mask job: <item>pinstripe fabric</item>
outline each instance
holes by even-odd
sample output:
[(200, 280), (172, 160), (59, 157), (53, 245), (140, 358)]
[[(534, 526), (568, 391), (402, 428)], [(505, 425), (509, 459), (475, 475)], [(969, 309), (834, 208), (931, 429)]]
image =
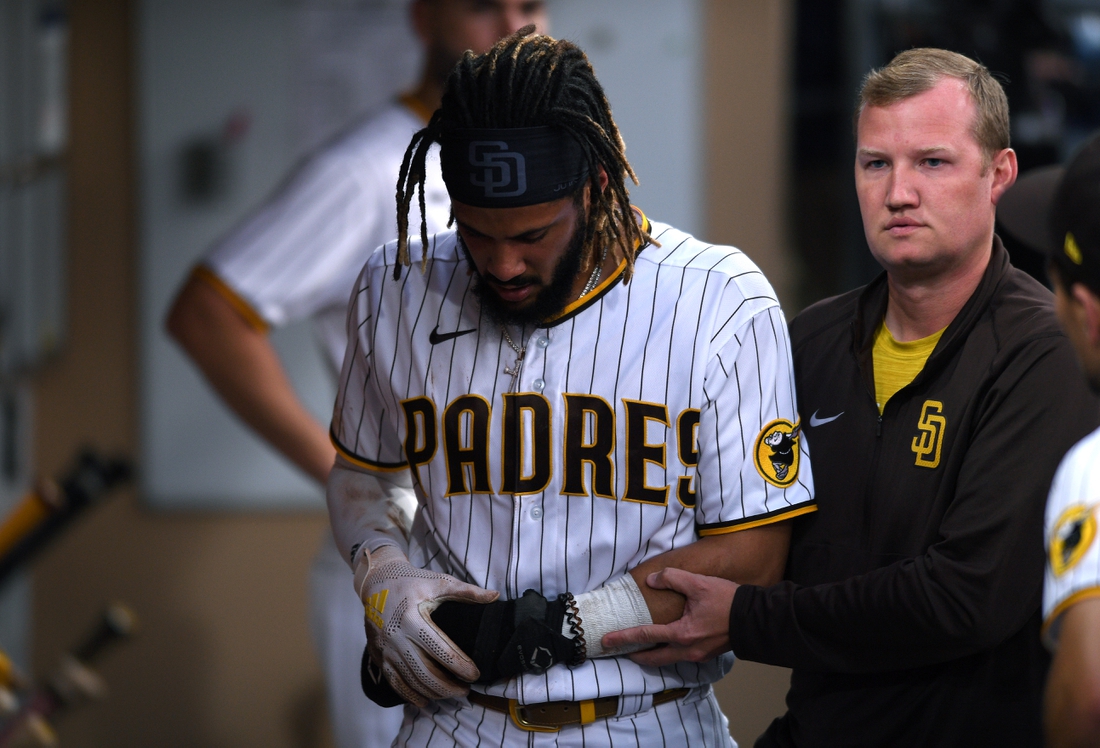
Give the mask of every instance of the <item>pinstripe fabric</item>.
[[(304, 163), (268, 202), (217, 243), (206, 256), (205, 264), (273, 327), (312, 317), (334, 370), (338, 369), (346, 347), (345, 320), (347, 302), (356, 276), (371, 252), (397, 236), (394, 192), (401, 160), (413, 133), (425, 124), (405, 106), (395, 103)], [(449, 217), (449, 199), (438, 168), (438, 150), (428, 168), (425, 196), (429, 230), (443, 230)], [(420, 226), (419, 210), (415, 200), (410, 216), (410, 226)]]
[(1053, 481), (1046, 509), (1045, 534), (1048, 557), (1043, 598), (1044, 640), (1053, 649), (1057, 642), (1057, 621), (1063, 611), (1079, 599), (1100, 593), (1100, 532), (1081, 536), (1080, 545), (1083, 552), (1063, 573), (1057, 575), (1051, 561), (1052, 545), (1057, 545), (1056, 537), (1064, 541), (1075, 532), (1073, 523), (1065, 521), (1075, 509), (1092, 518), (1094, 525), (1098, 521), (1097, 510), (1100, 505), (1100, 428), (1076, 444), (1063, 459)]
[(536, 748), (559, 746), (583, 746), (587, 748), (635, 747), (666, 748), (686, 746), (737, 748), (729, 733), (728, 721), (722, 713), (710, 688), (704, 686), (683, 698), (632, 714), (598, 720), (588, 725), (569, 726), (552, 733), (528, 732), (517, 726), (508, 715), (471, 704), (462, 698), (435, 702), (425, 709), (406, 707), (405, 719), (394, 746), (398, 748), (409, 746), (428, 748), (486, 748), (500, 746)]
[[(547, 326), (510, 331), (513, 339), (528, 346), (517, 390), (546, 405), (547, 421), (521, 420), (520, 475), (537, 473), (536, 453), (550, 455), (546, 483), (518, 496), (502, 491), (505, 461), (503, 404), (515, 355), (469, 292), (471, 277), (453, 232), (434, 236), (425, 273), (416, 265), (392, 281), (393, 246), (373, 256), (362, 273), (349, 310), (349, 343), (333, 419), (333, 438), (345, 455), (364, 467), (406, 471), (406, 406), (430, 402), (435, 418), (416, 416), (411, 450), (426, 452), (415, 472), (420, 509), (414, 521), (410, 560), (515, 598), (531, 587), (548, 596), (593, 589), (651, 557), (695, 541), (708, 528), (724, 531), (764, 517), (773, 521), (813, 508), (812, 479), (803, 439), (799, 477), (786, 489), (767, 483), (751, 458), (763, 426), (778, 419), (798, 423), (787, 329), (772, 289), (758, 269), (738, 249), (704, 244), (666, 225), (654, 224), (652, 231), (662, 246), (647, 246), (639, 256), (633, 280), (624, 286), (618, 272)], [(574, 669), (562, 666), (486, 688), (487, 692), (531, 703), (645, 693), (714, 682), (732, 665), (732, 655), (709, 662), (648, 669), (623, 658), (591, 660)], [(582, 467), (582, 490), (566, 493), (566, 401), (580, 395), (596, 395), (613, 421), (610, 494), (600, 495), (594, 462)], [(448, 472), (448, 456), (477, 443), (485, 431), (488, 486), (480, 492), (470, 463)], [(698, 411), (698, 468), (685, 463), (678, 439), (682, 415)], [(447, 406), (472, 392), (486, 405), (487, 421), (461, 412), (450, 433), (444, 425)], [(597, 416), (587, 413), (579, 443), (596, 443)], [(696, 498), (685, 505), (676, 489), (689, 479)], [(430, 333), (463, 333), (432, 345)], [(336, 534), (345, 554), (357, 539)]]

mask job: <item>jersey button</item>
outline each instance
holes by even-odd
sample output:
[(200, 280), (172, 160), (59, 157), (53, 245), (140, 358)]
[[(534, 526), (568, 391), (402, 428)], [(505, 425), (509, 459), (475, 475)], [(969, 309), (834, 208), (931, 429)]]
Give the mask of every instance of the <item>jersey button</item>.
[(533, 506), (530, 511), (530, 515), (533, 520), (539, 520), (542, 518), (543, 512), (540, 506)]
[(545, 348), (549, 345), (549, 341), (547, 337), (540, 337), (537, 341), (537, 346), (541, 348)]
[(535, 380), (532, 384), (534, 390), (538, 392), (542, 392), (545, 386), (545, 383), (543, 379), (540, 378)]

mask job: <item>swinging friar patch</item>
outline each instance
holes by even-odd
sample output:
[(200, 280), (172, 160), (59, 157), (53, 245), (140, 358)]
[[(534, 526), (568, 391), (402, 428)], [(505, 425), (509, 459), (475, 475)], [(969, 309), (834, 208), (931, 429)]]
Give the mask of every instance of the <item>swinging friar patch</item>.
[(785, 488), (793, 484), (797, 478), (800, 458), (799, 444), (801, 425), (792, 423), (784, 419), (778, 419), (768, 423), (762, 430), (755, 441), (754, 458), (757, 471), (768, 483), (781, 488)]

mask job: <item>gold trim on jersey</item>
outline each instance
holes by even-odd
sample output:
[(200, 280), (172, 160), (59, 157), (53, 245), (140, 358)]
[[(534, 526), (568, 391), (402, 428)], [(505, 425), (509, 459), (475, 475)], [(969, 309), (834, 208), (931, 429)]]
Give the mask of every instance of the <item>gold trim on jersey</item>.
[[(590, 292), (567, 305), (561, 311), (542, 322), (538, 327), (545, 328), (552, 327), (563, 322), (578, 313), (597, 300), (621, 278), (627, 266), (625, 258), (610, 275), (594, 287)], [(636, 207), (632, 207), (639, 217), (642, 229), (647, 233), (651, 230), (651, 223), (641, 210)], [(640, 252), (644, 247), (639, 248), (637, 241), (634, 248)]]
[(697, 526), (696, 533), (702, 537), (733, 533), (790, 519), (819, 510), (815, 502), (787, 508), (752, 519), (746, 521), (740, 520), (704, 526)]
[(616, 282), (620, 279), (626, 268), (626, 261), (622, 260), (615, 270), (605, 279), (594, 287), (590, 292), (567, 305), (558, 313), (546, 319), (539, 327), (551, 327), (564, 321), (597, 300)]
[(1060, 514), (1051, 531), (1049, 550), (1049, 562), (1051, 570), (1055, 576), (1060, 576), (1078, 564), (1090, 547), (1097, 534), (1097, 524), (1095, 516), (1095, 505), (1091, 506), (1076, 504), (1068, 507)]
[(398, 97), (398, 101), (408, 109), (421, 120), (426, 126), (435, 112), (430, 110), (411, 93), (407, 93)]
[(368, 460), (353, 453), (343, 446), (330, 429), (329, 435), (330, 441), (340, 456), (353, 465), (371, 470), (381, 472), (397, 472), (408, 469), (408, 464), (404, 462), (400, 463), (379, 463)]
[(1100, 596), (1100, 586), (1094, 586), (1079, 590), (1072, 594), (1056, 606), (1046, 618), (1043, 622), (1041, 629), (1041, 637), (1045, 640), (1049, 633), (1051, 627), (1068, 608), (1082, 600)]
[(251, 304), (244, 299), (222, 279), (208, 266), (200, 264), (194, 267), (191, 274), (194, 279), (205, 283), (223, 297), (244, 320), (249, 326), (258, 332), (266, 334), (270, 329), (270, 325), (255, 309)]

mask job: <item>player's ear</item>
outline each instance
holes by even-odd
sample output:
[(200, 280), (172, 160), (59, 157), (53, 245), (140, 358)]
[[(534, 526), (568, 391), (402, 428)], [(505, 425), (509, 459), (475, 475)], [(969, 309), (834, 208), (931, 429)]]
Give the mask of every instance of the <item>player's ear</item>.
[(598, 176), (597, 180), (601, 193), (606, 189), (609, 183), (609, 178), (606, 171), (602, 165), (597, 165), (598, 172)]
[(1080, 308), (1078, 316), (1080, 322), (1084, 327), (1086, 338), (1092, 346), (1100, 346), (1100, 298), (1093, 291), (1083, 284), (1075, 283), (1071, 291), (1074, 301)]

